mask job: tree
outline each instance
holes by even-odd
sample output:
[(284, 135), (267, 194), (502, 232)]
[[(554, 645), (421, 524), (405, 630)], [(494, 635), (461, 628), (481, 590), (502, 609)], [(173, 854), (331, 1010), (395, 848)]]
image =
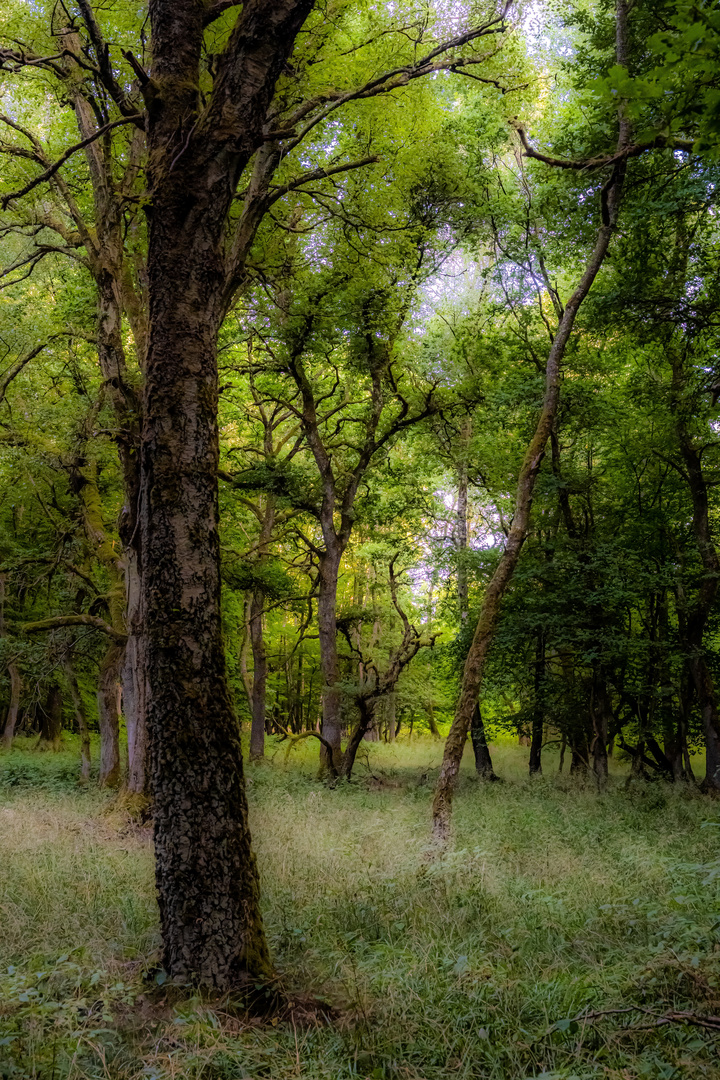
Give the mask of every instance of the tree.
[[(560, 391), (560, 367), (579, 308), (587, 295), (605, 259), (617, 218), (625, 172), (623, 153), (630, 143), (630, 126), (621, 106), (618, 123), (619, 131), (617, 148), (620, 157), (601, 193), (602, 221), (594, 248), (575, 290), (563, 306), (556, 297), (557, 325), (546, 364), (544, 400), (534, 435), (528, 447), (519, 475), (512, 523), (503, 554), (487, 588), (471, 646), (465, 664), (459, 701), (454, 720), (446, 742), (443, 761), (433, 803), (433, 835), (442, 844), (448, 839), (452, 800), (461, 758), (480, 688), (485, 661), (497, 627), (502, 599), (516, 567), (527, 532), (534, 488), (549, 436), (555, 423)], [(617, 0), (616, 63), (627, 68), (628, 60), (627, 23), (628, 10), (624, 0)]]

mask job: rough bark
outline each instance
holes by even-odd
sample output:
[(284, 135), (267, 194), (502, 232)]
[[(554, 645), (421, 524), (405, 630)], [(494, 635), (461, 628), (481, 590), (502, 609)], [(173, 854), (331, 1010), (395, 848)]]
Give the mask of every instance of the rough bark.
[[(579, 283), (562, 312), (548, 357), (545, 374), (545, 392), (541, 413), (521, 466), (516, 493), (514, 513), (505, 548), (486, 590), (471, 646), (465, 664), (459, 700), (447, 740), (433, 803), (433, 835), (437, 843), (446, 844), (449, 838), (452, 803), (464, 746), (481, 686), (486, 659), (496, 631), (502, 600), (515, 570), (527, 531), (535, 484), (550, 433), (554, 425), (560, 393), (560, 366), (579, 308), (589, 291), (606, 256), (617, 217), (624, 177), (624, 164), (615, 167), (602, 195), (602, 224), (599, 230), (596, 243)], [(626, 64), (626, 6), (624, 0), (618, 0), (617, 56), (619, 64)], [(619, 148), (625, 147), (629, 137), (629, 126), (621, 115), (619, 122)]]
[(148, 105), (149, 179), (152, 192), (148, 257), (150, 316), (143, 417), (140, 513), (144, 620), (157, 883), (166, 970), (174, 976), (224, 990), (247, 979), (267, 978), (272, 971), (259, 906), (259, 884), (249, 833), (239, 729), (229, 695), (221, 630), (218, 519), (217, 335), (238, 266), (225, 263), (222, 243), (239, 176), (261, 144), (274, 86), (313, 0), (247, 0), (220, 58), (211, 102), (203, 111), (198, 82), (205, 10), (200, 4), (170, 0), (150, 0), (154, 71), (145, 95)]

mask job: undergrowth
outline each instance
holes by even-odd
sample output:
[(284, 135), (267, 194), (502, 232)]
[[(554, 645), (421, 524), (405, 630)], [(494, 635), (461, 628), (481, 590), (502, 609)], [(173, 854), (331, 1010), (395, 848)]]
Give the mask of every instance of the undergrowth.
[(248, 771), (252, 826), (261, 871), (267, 932), (286, 987), (333, 1003), (334, 1020), (305, 1024), (277, 1016), (260, 1023), (247, 1018), (233, 1001), (209, 1002), (168, 987), (158, 966), (159, 949), (149, 828), (135, 823), (113, 796), (78, 786), (74, 745), (58, 755), (16, 751), (0, 760), (0, 1078), (72, 1080), (242, 1080), (339, 1080), (343, 1077), (400, 1080), (563, 1078), (720, 1078), (719, 1034), (688, 1022), (720, 1014), (720, 810), (694, 791), (650, 783), (626, 789), (620, 773), (603, 796), (557, 773), (557, 758), (548, 755), (544, 778), (525, 778), (525, 749), (501, 746), (494, 756), (506, 783), (482, 786), (467, 767), (456, 803), (454, 847), (441, 859), (428, 859), (429, 804), (441, 750), (436, 742), (371, 746), (354, 782), (331, 789), (315, 781), (315, 756), (308, 747), (270, 746), (270, 760)]

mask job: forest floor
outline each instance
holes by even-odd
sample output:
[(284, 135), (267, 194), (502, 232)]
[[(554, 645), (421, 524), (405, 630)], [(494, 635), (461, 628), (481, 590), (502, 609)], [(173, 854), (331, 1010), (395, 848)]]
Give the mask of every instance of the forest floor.
[(114, 796), (77, 786), (77, 750), (71, 739), (60, 754), (31, 753), (29, 744), (0, 759), (0, 1079), (195, 1080), (338, 1080), (349, 1077), (395, 1080), (522, 1080), (526, 1078), (720, 1078), (720, 1032), (689, 1023), (679, 1013), (700, 1017), (720, 1015), (720, 807), (693, 792), (656, 783), (625, 788), (621, 771), (603, 796), (557, 772), (557, 755), (547, 754), (544, 778), (526, 778), (526, 748), (496, 747), (495, 766), (506, 782), (483, 786), (472, 777), (469, 758), (456, 806), (454, 846), (443, 859), (428, 860), (429, 810), (441, 745), (430, 741), (371, 744), (355, 783), (330, 790), (314, 780), (315, 749), (270, 745), (269, 761), (249, 770), (252, 827), (261, 870), (267, 933), (287, 986), (332, 1002), (336, 1015), (331, 1022), (251, 1021), (232, 1001), (208, 1002), (169, 990), (158, 970), (158, 942), (150, 830), (137, 824)]

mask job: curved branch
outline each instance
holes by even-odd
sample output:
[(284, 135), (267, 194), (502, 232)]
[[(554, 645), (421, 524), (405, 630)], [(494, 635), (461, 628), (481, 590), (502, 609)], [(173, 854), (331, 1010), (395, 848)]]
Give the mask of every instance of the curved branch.
[(240, 6), (242, 0), (218, 0), (208, 8), (203, 18), (203, 27), (206, 28), (229, 9)]
[(685, 152), (691, 152), (694, 144), (692, 140), (686, 140), (658, 134), (654, 139), (644, 143), (632, 144), (608, 155), (600, 155), (582, 160), (556, 158), (542, 153), (533, 147), (523, 126), (515, 120), (508, 121), (520, 137), (525, 156), (555, 167), (579, 171), (588, 171), (619, 163), (641, 155), (650, 149), (661, 148), (679, 149)]
[(68, 626), (87, 626), (103, 633), (119, 644), (125, 644), (127, 640), (127, 635), (116, 630), (100, 617), (86, 614), (78, 615), (64, 615), (51, 617), (43, 620), (21, 624), (19, 628), (27, 633), (41, 632)]
[(29, 362), (37, 356), (55, 338), (53, 337), (38, 345), (16, 361), (4, 375), (0, 379), (0, 405), (3, 401), (10, 384)]
[(40, 184), (52, 178), (66, 161), (77, 152), (87, 147), (113, 128), (131, 123), (135, 123), (141, 119), (140, 113), (130, 117), (126, 117), (107, 123), (96, 130), (92, 135), (68, 148), (56, 161), (22, 188), (0, 198), (0, 205), (5, 210), (9, 203), (27, 194)]

